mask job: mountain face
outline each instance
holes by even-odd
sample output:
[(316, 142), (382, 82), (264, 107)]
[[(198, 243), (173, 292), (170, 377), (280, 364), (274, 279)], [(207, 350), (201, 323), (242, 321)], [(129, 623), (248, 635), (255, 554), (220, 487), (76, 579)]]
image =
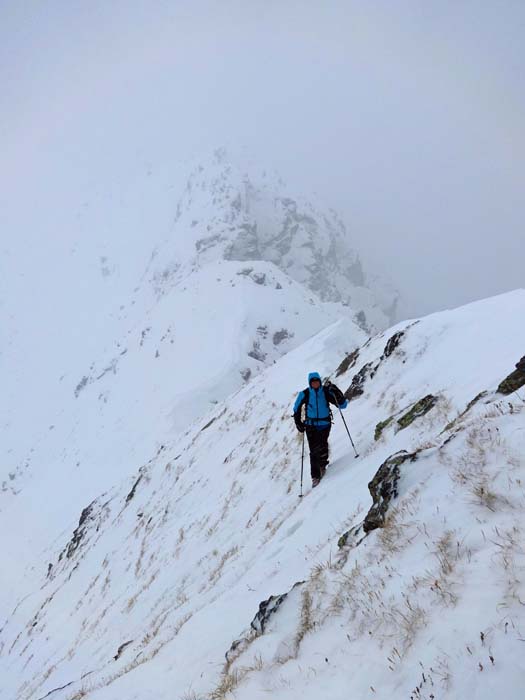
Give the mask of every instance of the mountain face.
[(236, 261), (263, 261), (270, 262), (316, 295), (322, 301), (339, 302), (351, 308), (353, 316), (365, 330), (380, 330), (395, 321), (398, 293), (386, 283), (376, 279), (371, 290), (357, 252), (349, 245), (349, 235), (342, 221), (333, 210), (322, 211), (303, 198), (286, 195), (287, 187), (278, 175), (233, 165), (224, 149), (219, 149), (211, 158), (195, 167), (189, 178), (177, 207), (173, 233), (156, 253), (164, 265), (158, 268), (155, 278), (160, 291), (171, 277), (177, 279), (177, 274), (217, 259)]
[[(166, 421), (153, 420), (137, 435), (120, 425), (120, 461), (93, 459), (90, 475), (82, 471), (68, 452), (86, 431), (85, 444), (100, 439), (133, 404), (133, 386), (125, 404), (121, 394), (104, 420), (91, 436), (81, 419), (76, 433), (59, 437), (60, 454), (46, 453), (53, 472), (37, 471), (0, 514), (0, 545), (7, 560), (0, 597), (0, 698), (69, 700), (228, 699), (296, 698), (401, 697), (426, 699), (470, 697), (488, 700), (499, 694), (517, 700), (522, 695), (525, 580), (523, 541), (525, 465), (524, 398), (519, 375), (504, 383), (525, 348), (525, 291), (520, 291), (399, 325), (364, 341), (350, 319), (341, 319), (290, 350), (178, 434)], [(305, 497), (298, 499), (302, 444), (290, 416), (292, 403), (311, 369), (331, 378), (351, 400), (345, 415), (360, 457), (356, 460), (338, 414), (331, 434), (331, 462), (325, 480), (312, 492), (305, 464)], [(155, 323), (155, 335), (145, 335), (143, 360), (137, 348), (122, 355), (121, 363), (136, 362), (135, 371), (113, 369), (85, 383), (64, 409), (75, 415), (88, 397), (130, 382), (141, 366), (153, 366), (173, 345)], [(285, 281), (277, 266), (229, 260), (212, 264), (215, 278), (242, 285), (231, 296), (269, 293)], [(172, 304), (171, 292), (163, 288), (158, 308)], [(223, 358), (218, 329), (210, 342)], [(143, 459), (152, 430), (158, 442)], [(167, 364), (156, 377), (159, 386), (169, 369)], [(175, 368), (175, 382), (184, 380), (183, 369)], [(31, 552), (16, 551), (29, 538)], [(263, 308), (263, 295), (248, 301)], [(147, 410), (158, 410), (153, 394)], [(84, 489), (71, 486), (80, 478)], [(268, 288), (258, 283), (264, 273)]]

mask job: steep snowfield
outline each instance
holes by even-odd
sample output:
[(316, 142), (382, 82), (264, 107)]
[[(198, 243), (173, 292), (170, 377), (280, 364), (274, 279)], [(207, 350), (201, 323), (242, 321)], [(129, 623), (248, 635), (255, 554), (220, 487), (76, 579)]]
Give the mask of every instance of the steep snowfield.
[[(75, 501), (76, 519), (65, 517), (60, 493), (80, 493), (78, 486), (35, 478), (0, 514), (0, 546), (11, 554), (3, 574), (11, 584), (0, 593), (0, 697), (8, 699), (178, 700), (196, 698), (378, 698), (493, 698), (497, 692), (512, 700), (521, 698), (525, 680), (524, 643), (525, 561), (523, 531), (525, 500), (525, 403), (515, 394), (504, 398), (494, 390), (524, 352), (525, 291), (516, 292), (400, 325), (366, 342), (336, 378), (337, 365), (361, 342), (351, 321), (339, 321), (284, 356), (175, 439), (168, 423), (147, 426), (159, 440), (146, 459), (138, 459), (134, 434), (115, 436), (128, 445), (128, 457), (114, 469), (109, 460), (81, 482), (85, 497), (81, 505)], [(305, 498), (298, 499), (301, 442), (290, 418), (292, 400), (313, 368), (356, 395), (345, 414), (361, 456), (355, 460), (339, 416), (334, 417), (331, 466), (320, 488), (311, 492), (305, 467)], [(372, 504), (367, 485), (387, 458), (402, 449), (414, 455), (389, 472), (399, 496), (387, 506), (384, 526), (365, 535), (363, 519)], [(263, 634), (248, 629), (261, 601), (291, 591), (265, 623)], [(10, 528), (22, 528), (23, 513), (26, 533), (41, 532), (24, 558), (10, 548)], [(428, 412), (414, 419), (414, 405), (425, 397)], [(77, 476), (69, 459), (62, 473), (71, 483)], [(50, 531), (56, 534), (40, 555), (34, 555)], [(225, 665), (224, 656), (233, 641), (242, 639)], [(150, 341), (149, 354), (157, 350), (160, 336)], [(135, 473), (118, 483), (111, 476), (126, 473)], [(256, 286), (246, 275), (244, 293)], [(467, 405), (482, 392), (486, 392), (461, 416)], [(86, 383), (85, 392), (104, 390)]]

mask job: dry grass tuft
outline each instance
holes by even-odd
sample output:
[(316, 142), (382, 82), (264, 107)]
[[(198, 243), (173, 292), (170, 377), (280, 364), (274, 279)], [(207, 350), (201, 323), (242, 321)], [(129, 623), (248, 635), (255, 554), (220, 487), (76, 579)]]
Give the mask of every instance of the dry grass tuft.
[(231, 670), (226, 672), (222, 675), (219, 683), (215, 689), (209, 694), (209, 700), (226, 700), (227, 696), (237, 688), (243, 677), (243, 674), (239, 671), (235, 670)]

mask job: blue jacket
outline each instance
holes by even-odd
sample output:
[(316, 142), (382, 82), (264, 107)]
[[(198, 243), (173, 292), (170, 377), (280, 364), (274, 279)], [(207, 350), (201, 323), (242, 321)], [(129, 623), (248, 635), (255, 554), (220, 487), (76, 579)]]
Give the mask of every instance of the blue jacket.
[(331, 414), (329, 402), (343, 409), (347, 407), (348, 403), (346, 399), (340, 405), (335, 398), (326, 387), (321, 386), (319, 389), (313, 389), (310, 385), (312, 379), (317, 379), (322, 380), (318, 372), (311, 372), (308, 376), (308, 382), (309, 386), (308, 391), (304, 390), (299, 393), (294, 405), (294, 416), (296, 420), (300, 418), (301, 406), (308, 400), (306, 407), (305, 424), (314, 426), (320, 429), (324, 429), (331, 424)]

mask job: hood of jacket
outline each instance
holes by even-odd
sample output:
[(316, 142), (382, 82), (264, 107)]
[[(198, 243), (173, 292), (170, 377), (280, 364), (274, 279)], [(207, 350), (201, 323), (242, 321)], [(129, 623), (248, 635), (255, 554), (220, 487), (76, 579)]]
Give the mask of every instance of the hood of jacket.
[(318, 372), (310, 372), (308, 376), (308, 384), (309, 388), (311, 385), (311, 381), (314, 379), (318, 379), (321, 383), (322, 385), (322, 381), (321, 377)]

